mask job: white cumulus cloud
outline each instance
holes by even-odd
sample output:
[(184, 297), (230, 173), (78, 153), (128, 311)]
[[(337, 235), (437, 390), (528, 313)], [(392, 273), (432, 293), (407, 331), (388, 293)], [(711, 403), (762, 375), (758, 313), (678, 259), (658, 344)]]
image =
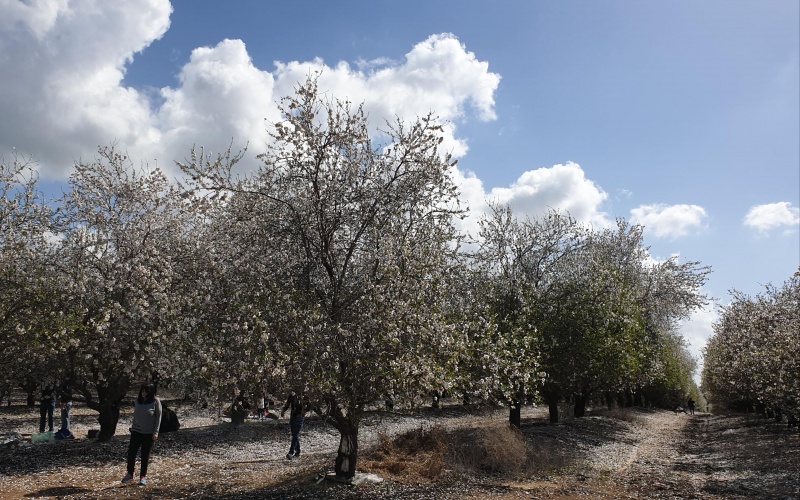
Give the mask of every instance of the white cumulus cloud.
[(551, 167), (526, 171), (508, 188), (493, 188), (488, 195), (488, 199), (504, 204), (510, 205), (517, 213), (532, 216), (543, 214), (552, 208), (567, 213), (578, 220), (601, 228), (611, 224), (608, 215), (600, 210), (601, 205), (608, 198), (608, 194), (586, 177), (582, 168), (577, 163), (569, 162), (565, 164), (558, 164)]
[(395, 62), (385, 57), (364, 65), (339, 62), (331, 66), (321, 60), (276, 62), (272, 68), (256, 68), (243, 41), (226, 39), (213, 46), (195, 48), (184, 66), (176, 69), (178, 85), (157, 90), (159, 99), (151, 100), (152, 90), (126, 87), (123, 82), (128, 64), (169, 29), (172, 7), (168, 0), (131, 0), (123, 2), (100, 0), (39, 0), (35, 2), (0, 0), (0, 117), (0, 151), (16, 150), (37, 160), (42, 178), (64, 179), (76, 159), (93, 159), (98, 146), (115, 142), (135, 160), (146, 162), (157, 160), (160, 167), (169, 169), (173, 161), (186, 158), (192, 145), (204, 146), (206, 152), (218, 153), (231, 145), (235, 151), (248, 144), (253, 155), (263, 150), (269, 122), (279, 119), (276, 102), (290, 93), (311, 74), (321, 71), (318, 87), (329, 95), (363, 104), (375, 128), (384, 126), (383, 117), (411, 120), (433, 111), (446, 123), (444, 148), (457, 157), (467, 154), (467, 143), (455, 133), (457, 124), (472, 115), (484, 121), (495, 119), (494, 96), (501, 77), (489, 71), (488, 62), (481, 61), (452, 34), (435, 34), (413, 46), (403, 58)]
[(572, 162), (526, 171), (510, 187), (495, 187), (486, 192), (482, 182), (470, 173), (458, 173), (456, 181), (462, 192), (462, 198), (469, 204), (470, 216), (460, 224), (463, 229), (469, 231), (473, 236), (477, 235), (479, 217), (488, 210), (488, 202), (510, 206), (518, 217), (538, 217), (553, 209), (568, 213), (577, 220), (597, 228), (607, 227), (613, 222), (609, 215), (601, 210), (603, 204), (609, 195), (586, 176), (580, 165)]
[(687, 235), (694, 228), (702, 227), (707, 217), (706, 210), (702, 206), (681, 204), (675, 205), (653, 204), (640, 206), (631, 210), (630, 222), (644, 226), (646, 231), (658, 238), (664, 238), (673, 239)]
[(116, 141), (133, 146), (158, 139), (147, 98), (135, 90), (122, 86), (126, 63), (167, 31), (172, 8), (168, 0), (141, 0), (125, 2), (108, 2), (104, 0), (41, 0), (34, 2), (0, 0), (0, 89), (0, 117), (0, 150), (7, 151), (15, 147), (20, 153), (33, 155), (42, 167), (44, 176), (64, 176), (78, 157), (94, 154), (98, 145)]
[(757, 229), (761, 232), (766, 232), (772, 229), (779, 228), (783, 228), (786, 230), (796, 230), (800, 223), (800, 208), (794, 207), (788, 202), (774, 203), (754, 206), (749, 209), (744, 219), (744, 225)]

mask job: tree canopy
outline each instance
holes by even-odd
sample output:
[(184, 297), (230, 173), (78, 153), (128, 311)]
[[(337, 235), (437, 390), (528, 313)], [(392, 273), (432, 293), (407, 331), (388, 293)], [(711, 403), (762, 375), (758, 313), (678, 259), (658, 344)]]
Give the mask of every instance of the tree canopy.
[(775, 410), (781, 410), (797, 415), (800, 402), (800, 269), (780, 286), (767, 285), (763, 292), (753, 297), (734, 290), (731, 303), (722, 310), (719, 320), (714, 325), (714, 335), (710, 338), (705, 350), (702, 384), (710, 402), (719, 408), (748, 406), (760, 404)]
[[(61, 198), (45, 204), (37, 189), (34, 167), (18, 159), (1, 167), (0, 343), (4, 379), (31, 392), (49, 376), (66, 385), (100, 414), (102, 440), (114, 435), (122, 401), (135, 383), (155, 379), (176, 393), (204, 403), (219, 404), (242, 394), (304, 392), (317, 412), (340, 431), (335, 473), (348, 479), (356, 473), (359, 429), (362, 413), (380, 402), (411, 406), (432, 394), (448, 393), (468, 400), (508, 405), (511, 424), (519, 425), (519, 409), (527, 401), (545, 400), (557, 421), (559, 402), (570, 401), (579, 417), (590, 400), (597, 404), (636, 395), (658, 405), (692, 394), (694, 363), (676, 329), (677, 322), (708, 301), (701, 289), (710, 270), (697, 262), (651, 261), (640, 227), (620, 220), (610, 228), (592, 229), (559, 211), (522, 219), (508, 206), (495, 205), (482, 221), (479, 239), (466, 251), (454, 221), (464, 214), (452, 176), (453, 158), (442, 149), (444, 125), (432, 113), (411, 121), (387, 120), (382, 131), (371, 130), (363, 107), (326, 95), (311, 76), (280, 103), (281, 120), (270, 124), (271, 140), (257, 156), (258, 168), (246, 170), (242, 161), (247, 151), (212, 156), (195, 147), (179, 166), (185, 176), (171, 183), (157, 166), (138, 166), (115, 145), (100, 148), (94, 161), (78, 161)], [(773, 378), (752, 389), (777, 401), (796, 389), (772, 390)], [(790, 299), (780, 298), (780, 322), (791, 317)], [(11, 372), (9, 362), (25, 358), (25, 369)], [(765, 361), (764, 374), (777, 367)], [(49, 360), (64, 360), (53, 369)]]

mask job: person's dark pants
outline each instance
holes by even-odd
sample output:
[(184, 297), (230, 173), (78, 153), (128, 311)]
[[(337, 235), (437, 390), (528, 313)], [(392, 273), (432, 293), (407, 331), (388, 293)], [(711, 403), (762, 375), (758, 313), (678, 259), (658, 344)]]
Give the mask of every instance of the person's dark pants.
[(137, 452), (141, 447), (141, 455), (140, 476), (146, 476), (147, 474), (148, 463), (151, 450), (154, 442), (152, 434), (142, 434), (131, 430), (131, 435), (127, 458), (127, 473), (133, 476)]
[(292, 437), (291, 442), (289, 453), (291, 455), (300, 456), (300, 448), (299, 435), (304, 423), (304, 417), (292, 417), (290, 420), (290, 428)]
[(55, 405), (55, 400), (42, 400), (40, 403), (40, 420), (39, 431), (40, 433), (44, 432), (45, 428), (45, 421), (47, 418), (48, 430), (52, 432), (53, 428), (54, 421), (53, 417)]

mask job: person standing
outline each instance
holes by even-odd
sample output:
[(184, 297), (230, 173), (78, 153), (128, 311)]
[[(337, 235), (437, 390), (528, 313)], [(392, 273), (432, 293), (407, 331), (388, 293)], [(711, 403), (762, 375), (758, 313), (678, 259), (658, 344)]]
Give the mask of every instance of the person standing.
[(55, 405), (54, 390), (53, 386), (47, 385), (42, 390), (40, 402), (40, 413), (39, 432), (43, 433), (45, 429), (45, 421), (47, 421), (49, 432), (53, 432), (54, 422), (53, 417)]
[(693, 399), (691, 398), (689, 398), (687, 404), (689, 410), (691, 415), (694, 415), (695, 405), (695, 403)]
[(259, 420), (263, 420), (265, 415), (265, 396), (263, 392), (262, 391), (259, 395), (257, 402), (257, 415)]
[(125, 483), (132, 481), (137, 452), (141, 449), (140, 478), (139, 485), (147, 485), (146, 477), (151, 449), (158, 436), (162, 411), (161, 401), (156, 397), (156, 388), (154, 384), (142, 384), (139, 393), (134, 405), (133, 420), (131, 428), (131, 436), (127, 456), (127, 473), (120, 482)]
[(292, 392), (284, 406), (281, 413), (282, 418), (288, 409), (290, 412), (290, 420), (291, 442), (289, 451), (285, 457), (289, 460), (300, 457), (300, 448), (299, 435), (304, 423), (304, 419), (308, 406), (307, 401), (302, 394)]

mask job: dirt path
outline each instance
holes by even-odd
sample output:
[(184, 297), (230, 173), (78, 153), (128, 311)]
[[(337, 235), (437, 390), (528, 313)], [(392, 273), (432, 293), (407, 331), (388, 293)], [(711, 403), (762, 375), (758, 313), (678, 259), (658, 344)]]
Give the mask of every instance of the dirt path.
[[(637, 425), (627, 444), (616, 440), (596, 449), (593, 454), (595, 461), (588, 482), (579, 493), (588, 493), (595, 498), (700, 499), (800, 499), (800, 436), (785, 425), (748, 415), (721, 416), (706, 414), (689, 415), (660, 412), (643, 416), (643, 425)], [(604, 459), (610, 455), (616, 455), (616, 460)]]
[[(252, 422), (239, 428), (216, 424), (185, 411), (186, 428), (160, 441), (152, 484), (145, 489), (121, 486), (119, 480), (126, 443), (125, 435), (103, 444), (84, 440), (0, 451), (0, 499), (9, 498), (301, 498), (415, 498), (686, 499), (800, 499), (800, 432), (781, 424), (751, 415), (684, 415), (663, 410), (630, 409), (599, 412), (581, 419), (568, 418), (556, 425), (548, 424), (543, 409), (528, 409), (523, 416), (523, 438), (538, 452), (537, 458), (550, 460), (516, 477), (454, 472), (432, 483), (384, 482), (381, 486), (323, 490), (313, 488), (315, 472), (329, 466), (337, 435), (321, 422), (308, 421), (303, 437), (307, 452), (300, 464), (283, 459), (287, 435), (286, 423)], [(364, 439), (380, 430), (412, 428), (435, 423), (484, 430), (490, 425), (503, 423), (504, 411), (475, 414), (463, 409), (407, 415), (390, 415), (364, 426)], [(26, 409), (0, 411), (0, 427), (21, 431), (35, 421), (34, 411)], [(77, 427), (92, 425), (94, 414), (77, 412)]]
[(638, 428), (638, 444), (632, 448), (624, 465), (610, 475), (609, 481), (621, 487), (624, 493), (636, 498), (674, 498), (677, 494), (682, 498), (695, 498), (695, 492), (703, 491), (703, 478), (692, 470), (682, 467), (689, 459), (687, 452), (696, 437), (697, 424), (704, 422), (704, 417), (700, 415), (691, 416), (680, 413), (662, 412), (646, 417), (646, 425)]

